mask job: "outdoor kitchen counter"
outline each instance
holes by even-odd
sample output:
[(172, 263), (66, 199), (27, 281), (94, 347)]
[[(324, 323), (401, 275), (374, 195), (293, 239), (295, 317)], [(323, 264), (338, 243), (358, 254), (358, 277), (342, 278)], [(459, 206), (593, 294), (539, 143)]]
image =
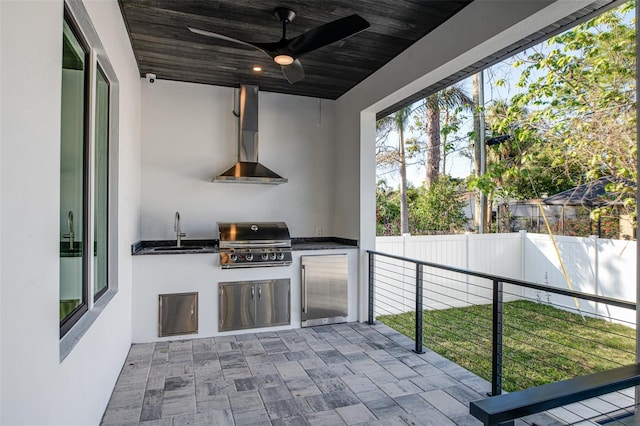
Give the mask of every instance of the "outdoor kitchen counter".
[[(176, 247), (176, 240), (151, 240), (139, 241), (131, 245), (132, 255), (151, 255), (184, 254), (215, 253), (219, 252), (219, 240), (194, 240), (182, 240), (180, 248)], [(309, 237), (305, 238), (292, 238), (292, 251), (315, 250), (348, 249), (353, 249), (358, 247), (358, 242), (355, 240), (333, 237)]]
[[(224, 269), (220, 267), (219, 244), (214, 240), (182, 240), (180, 249), (176, 251), (176, 240), (142, 241), (132, 246), (132, 325), (132, 342), (140, 343), (222, 336), (270, 330), (287, 330), (301, 327), (302, 305), (302, 258), (336, 254), (347, 255), (349, 276), (348, 285), (348, 322), (358, 320), (358, 242), (326, 237), (311, 238), (292, 238), (292, 263), (287, 266), (280, 266)], [(290, 324), (259, 328), (249, 328), (242, 330), (222, 331), (219, 324), (220, 302), (219, 290), (221, 285), (272, 280), (290, 280)], [(197, 295), (197, 332), (183, 335), (159, 336), (159, 310), (161, 298), (189, 296)], [(184, 254), (167, 256), (154, 256), (161, 253)], [(189, 249), (194, 244), (203, 249)]]

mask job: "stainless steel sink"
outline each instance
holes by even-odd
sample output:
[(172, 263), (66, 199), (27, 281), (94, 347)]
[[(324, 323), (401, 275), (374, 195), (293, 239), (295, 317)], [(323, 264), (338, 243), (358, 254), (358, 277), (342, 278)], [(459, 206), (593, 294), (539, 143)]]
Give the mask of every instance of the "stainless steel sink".
[(151, 250), (156, 251), (188, 251), (203, 250), (204, 248), (205, 247), (197, 246), (183, 246), (179, 247), (175, 246), (171, 246), (167, 247), (156, 247)]

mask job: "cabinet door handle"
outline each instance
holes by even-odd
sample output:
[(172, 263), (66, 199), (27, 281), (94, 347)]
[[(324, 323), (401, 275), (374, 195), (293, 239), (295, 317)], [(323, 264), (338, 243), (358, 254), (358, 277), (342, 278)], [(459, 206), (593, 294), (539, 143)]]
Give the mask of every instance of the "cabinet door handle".
[(258, 286), (258, 299), (261, 300), (261, 286)]
[(307, 313), (307, 295), (306, 274), (306, 269), (305, 265), (302, 265), (301, 268), (302, 277), (301, 275), (302, 291), (302, 311), (303, 313)]
[(219, 327), (223, 326), (224, 324), (224, 319), (226, 314), (224, 311), (224, 306), (226, 305), (224, 299), (225, 296), (223, 288), (220, 288), (219, 309), (220, 314), (219, 312), (220, 317), (219, 320)]
[(253, 301), (255, 294), (255, 287), (252, 286), (251, 289), (251, 298)]

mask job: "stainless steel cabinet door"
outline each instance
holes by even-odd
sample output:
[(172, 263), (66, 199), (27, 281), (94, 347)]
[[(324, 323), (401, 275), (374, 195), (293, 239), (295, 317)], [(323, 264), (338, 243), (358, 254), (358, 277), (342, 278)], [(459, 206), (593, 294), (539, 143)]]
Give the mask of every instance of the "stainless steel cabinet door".
[(224, 331), (290, 324), (290, 279), (278, 279), (277, 280), (245, 281), (219, 283), (219, 331)]
[(240, 282), (242, 283), (220, 283), (219, 288), (219, 330), (224, 331), (250, 328), (255, 326), (255, 311), (256, 307), (255, 300), (256, 296), (255, 287), (252, 283)]
[(159, 295), (159, 337), (194, 333), (198, 333), (198, 292), (191, 293), (163, 294)]
[(256, 327), (266, 326), (285, 325), (290, 323), (290, 280), (286, 279), (275, 280), (256, 283)]
[[(301, 256), (302, 272), (302, 317), (303, 325), (314, 325), (344, 320), (336, 317), (346, 317), (348, 313), (348, 257), (345, 253), (338, 255)], [(328, 319), (328, 321), (309, 321), (315, 319)]]

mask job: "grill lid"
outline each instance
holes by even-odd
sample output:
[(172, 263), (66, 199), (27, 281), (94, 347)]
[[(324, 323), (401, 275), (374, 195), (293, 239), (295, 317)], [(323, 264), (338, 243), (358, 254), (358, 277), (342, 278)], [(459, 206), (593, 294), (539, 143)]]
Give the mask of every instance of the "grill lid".
[(221, 248), (230, 247), (264, 246), (277, 247), (290, 247), (291, 244), (289, 231), (287, 225), (283, 222), (218, 222), (219, 238)]

